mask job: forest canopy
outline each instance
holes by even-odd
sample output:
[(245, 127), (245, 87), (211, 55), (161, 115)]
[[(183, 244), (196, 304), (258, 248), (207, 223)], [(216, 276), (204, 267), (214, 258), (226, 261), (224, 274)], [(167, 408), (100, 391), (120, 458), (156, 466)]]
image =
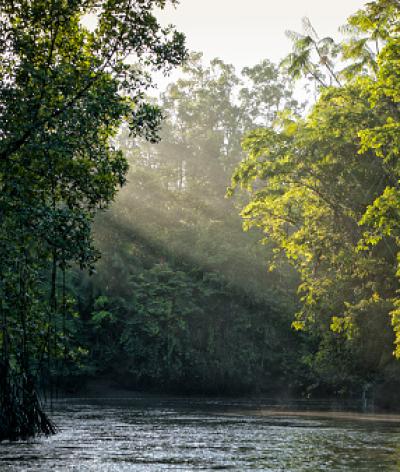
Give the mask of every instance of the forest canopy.
[(350, 18), (345, 30), (351, 38), (337, 45), (330, 38), (319, 39), (309, 23), (307, 35), (294, 35), (294, 52), (282, 63), (294, 77), (305, 76), (316, 82), (319, 90), (318, 100), (307, 115), (299, 119), (286, 114), (271, 127), (253, 130), (242, 142), (247, 155), (233, 175), (231, 192), (239, 186), (248, 191), (248, 202), (241, 212), (247, 229), (254, 226), (261, 228), (267, 239), (274, 241), (277, 253), (283, 253), (296, 269), (301, 279), (299, 290), (302, 305), (293, 324), (296, 329), (330, 330), (348, 340), (349, 344), (365, 345), (365, 364), (372, 370), (378, 371), (390, 363), (391, 325), (396, 336), (395, 356), (400, 358), (399, 341), (398, 283), (399, 237), (397, 233), (399, 177), (398, 173), (400, 109), (399, 53), (400, 11), (398, 1), (380, 1), (371, 3)]

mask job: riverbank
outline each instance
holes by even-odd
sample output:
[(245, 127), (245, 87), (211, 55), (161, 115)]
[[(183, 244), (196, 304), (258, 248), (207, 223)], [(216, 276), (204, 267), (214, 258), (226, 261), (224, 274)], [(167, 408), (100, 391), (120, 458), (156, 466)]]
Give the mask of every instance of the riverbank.
[(379, 422), (400, 424), (400, 413), (381, 410), (377, 408), (362, 413), (360, 403), (351, 401), (339, 401), (335, 399), (313, 399), (277, 398), (260, 395), (239, 397), (188, 395), (173, 395), (154, 392), (141, 392), (122, 388), (107, 379), (97, 379), (86, 383), (84, 388), (80, 389), (71, 395), (65, 394), (58, 398), (63, 402), (86, 400), (119, 400), (123, 402), (135, 402), (139, 408), (141, 404), (145, 409), (149, 403), (158, 402), (161, 406), (167, 404), (173, 407), (195, 406), (206, 407), (219, 412), (227, 416), (239, 416), (293, 418), (335, 419), (345, 421)]
[(400, 424), (400, 414), (370, 413), (365, 413), (338, 411), (299, 411), (297, 410), (293, 411), (275, 408), (270, 409), (252, 410), (245, 410), (235, 411), (224, 413), (228, 416), (246, 416), (269, 417), (281, 417), (279, 418), (287, 417), (296, 418), (300, 417), (307, 418), (347, 420), (350, 421), (364, 421), (387, 422)]

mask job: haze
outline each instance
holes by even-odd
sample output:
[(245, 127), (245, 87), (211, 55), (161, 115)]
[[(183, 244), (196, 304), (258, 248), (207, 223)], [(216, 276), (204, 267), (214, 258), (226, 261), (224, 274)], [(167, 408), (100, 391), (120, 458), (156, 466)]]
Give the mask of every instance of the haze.
[(359, 0), (342, 0), (334, 2), (311, 0), (296, 1), (248, 0), (244, 2), (236, 0), (181, 0), (180, 4), (175, 8), (168, 6), (159, 16), (163, 23), (172, 23), (187, 35), (187, 45), (190, 50), (203, 51), (206, 61), (216, 56), (234, 65), (239, 69), (256, 63), (265, 58), (276, 62), (289, 52), (291, 45), (285, 34), (286, 30), (302, 31), (301, 19), (305, 16), (309, 17), (321, 37), (326, 36), (338, 36), (338, 27), (346, 22), (347, 17), (362, 7), (366, 2)]

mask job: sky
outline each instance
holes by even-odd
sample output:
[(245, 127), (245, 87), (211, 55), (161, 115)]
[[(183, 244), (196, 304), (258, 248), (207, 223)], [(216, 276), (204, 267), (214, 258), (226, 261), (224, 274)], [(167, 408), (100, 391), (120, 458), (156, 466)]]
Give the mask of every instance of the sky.
[(218, 57), (240, 70), (244, 67), (253, 65), (265, 58), (277, 62), (290, 52), (291, 46), (290, 40), (284, 35), (286, 30), (302, 31), (301, 18), (308, 16), (320, 37), (329, 36), (338, 37), (337, 28), (344, 24), (347, 17), (363, 6), (367, 1), (355, 0), (338, 0), (334, 1), (320, 0), (181, 0), (176, 9), (170, 6), (157, 15), (162, 24), (174, 24), (178, 29), (186, 34), (188, 49), (203, 52), (205, 60)]

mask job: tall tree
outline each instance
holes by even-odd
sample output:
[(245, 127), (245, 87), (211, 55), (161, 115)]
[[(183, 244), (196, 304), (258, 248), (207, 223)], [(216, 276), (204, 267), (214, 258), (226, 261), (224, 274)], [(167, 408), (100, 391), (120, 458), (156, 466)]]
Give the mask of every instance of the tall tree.
[[(394, 365), (391, 357), (393, 334), (390, 329), (389, 314), (392, 310), (395, 327), (398, 331), (398, 313), (392, 309), (397, 302), (398, 281), (396, 277), (397, 259), (397, 170), (399, 154), (398, 137), (398, 96), (399, 76), (397, 71), (399, 10), (397, 1), (379, 1), (371, 3), (350, 19), (351, 30), (355, 36), (341, 47), (345, 59), (352, 57), (360, 67), (349, 69), (346, 64), (334, 66), (333, 59), (339, 53), (337, 49), (321, 62), (321, 48), (327, 41), (320, 45), (315, 35), (295, 37), (295, 51), (285, 63), (295, 75), (312, 71), (319, 88), (319, 99), (305, 119), (294, 119), (287, 115), (275, 127), (255, 130), (244, 139), (244, 147), (249, 155), (238, 167), (233, 176), (232, 188), (239, 186), (249, 191), (249, 202), (242, 212), (246, 227), (258, 226), (297, 269), (301, 277), (300, 291), (302, 307), (294, 324), (296, 328), (310, 327), (319, 330), (339, 345), (344, 338), (363, 381), (367, 385), (371, 377), (376, 380), (388, 365)], [(372, 52), (365, 63), (366, 47), (378, 41), (377, 63)], [(319, 58), (314, 68), (310, 52), (315, 50)], [(320, 70), (326, 67), (332, 79), (330, 84)], [(372, 329), (375, 334), (372, 340), (369, 335)], [(356, 47), (356, 37), (362, 37)]]
[[(0, 439), (32, 436), (38, 432), (50, 433), (54, 429), (41, 409), (36, 390), (37, 377), (46, 364), (47, 376), (51, 375), (53, 358), (60, 354), (59, 345), (65, 343), (65, 335), (59, 321), (67, 316), (65, 289), (61, 289), (60, 301), (58, 283), (71, 263), (77, 263), (83, 268), (92, 266), (98, 255), (92, 244), (91, 225), (96, 211), (108, 205), (115, 195), (116, 187), (124, 183), (128, 163), (112, 142), (123, 117), (128, 121), (132, 135), (141, 135), (152, 141), (156, 140), (161, 114), (158, 108), (146, 102), (142, 93), (151, 85), (149, 70), (166, 70), (182, 61), (185, 55), (182, 35), (169, 28), (161, 28), (152, 12), (156, 7), (164, 8), (166, 2), (161, 0), (132, 1), (50, 0), (25, 0), (18, 2), (0, 1), (1, 20), (0, 25), (2, 60), (1, 64), (0, 113), (1, 134), (0, 155), (0, 208), (1, 222), (0, 281), (2, 330), (1, 341)], [(94, 14), (97, 24), (92, 32), (81, 23), (85, 14)]]
[[(372, 112), (379, 112), (382, 118), (380, 122), (367, 126), (358, 133), (361, 143), (360, 154), (363, 156), (372, 152), (380, 161), (390, 178), (386, 180), (384, 190), (371, 202), (361, 220), (364, 231), (360, 248), (368, 251), (379, 250), (383, 247), (390, 247), (397, 256), (397, 278), (399, 277), (400, 245), (399, 220), (400, 214), (400, 189), (399, 185), (400, 171), (400, 74), (399, 70), (400, 60), (400, 2), (393, 0), (381, 0), (368, 4), (365, 10), (359, 12), (351, 18), (351, 24), (365, 35), (369, 35), (377, 44), (382, 46), (377, 58), (376, 77), (366, 78), (363, 82), (363, 90), (368, 99)], [(394, 308), (391, 313), (393, 327), (396, 334), (396, 343), (395, 356), (400, 359), (400, 303), (397, 291), (391, 294), (391, 300), (394, 304)]]

